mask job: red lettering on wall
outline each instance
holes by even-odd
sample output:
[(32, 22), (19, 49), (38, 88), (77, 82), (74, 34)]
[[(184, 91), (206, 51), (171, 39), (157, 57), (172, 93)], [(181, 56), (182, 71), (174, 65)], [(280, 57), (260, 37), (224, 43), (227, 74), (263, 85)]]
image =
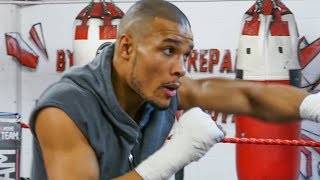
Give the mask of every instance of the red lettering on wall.
[(221, 120), (222, 118), (222, 123), (227, 123), (227, 120), (228, 114), (224, 113), (222, 113), (222, 117)]
[(223, 123), (227, 123), (227, 119), (229, 114), (217, 112), (212, 111), (212, 112), (206, 110), (205, 112), (206, 112), (211, 115), (211, 117), (213, 121), (217, 121), (219, 114), (221, 114), (221, 122)]
[(207, 55), (208, 51), (209, 50), (200, 50), (200, 57), (199, 62), (200, 68), (200, 72), (207, 72), (207, 66), (206, 68), (207, 62), (208, 60), (204, 57)]
[(70, 50), (67, 50), (67, 52), (69, 60), (69, 67), (72, 67), (74, 65), (73, 54)]
[(220, 61), (220, 51), (217, 49), (204, 49), (200, 50), (194, 50), (191, 52), (189, 57), (184, 62), (188, 72), (192, 72), (193, 70), (196, 74), (197, 72), (204, 73), (214, 73), (214, 69), (216, 65), (221, 67), (217, 67), (221, 73), (233, 73), (233, 66), (232, 68), (233, 63), (231, 57), (231, 52), (229, 49), (224, 51), (226, 52), (225, 53), (222, 59), (222, 61)]
[(210, 49), (209, 58), (209, 72), (211, 72), (212, 74), (213, 70), (214, 65), (218, 64), (220, 57), (220, 51), (217, 49)]
[(219, 113), (220, 112), (216, 112), (212, 111), (212, 112), (208, 114), (210, 114), (213, 121), (217, 121), (217, 120)]
[(193, 50), (190, 55), (188, 59), (187, 65), (188, 63), (187, 69), (189, 73), (191, 70), (191, 64), (193, 67), (194, 71), (198, 72), (197, 71), (196, 62), (198, 55), (198, 54), (197, 50)]
[(56, 71), (60, 71), (60, 72), (65, 70), (65, 54), (63, 50), (57, 50), (57, 56), (56, 67)]
[(225, 71), (227, 71), (227, 73), (231, 73), (233, 72), (232, 67), (231, 55), (230, 50), (226, 50), (223, 58), (223, 61), (221, 62), (220, 71), (222, 73)]
[[(204, 112), (210, 115), (212, 120), (215, 121), (219, 120), (218, 119), (218, 117), (221, 113), (221, 122), (225, 124), (228, 123), (227, 120), (229, 115), (233, 116), (231, 117), (232, 119), (231, 123), (232, 123), (236, 122), (234, 120), (234, 116), (230, 114), (222, 113), (208, 110), (204, 110)], [(179, 119), (179, 118), (183, 115), (185, 111), (184, 110), (180, 110), (176, 112), (176, 117), (178, 121)]]

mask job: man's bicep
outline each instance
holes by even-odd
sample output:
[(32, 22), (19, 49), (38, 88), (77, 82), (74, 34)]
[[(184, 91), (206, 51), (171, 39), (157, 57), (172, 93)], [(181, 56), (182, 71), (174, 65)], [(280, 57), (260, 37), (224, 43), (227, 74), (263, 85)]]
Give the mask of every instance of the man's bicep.
[(93, 150), (80, 130), (70, 118), (68, 115), (58, 108), (50, 107), (40, 111), (35, 122), (35, 132), (42, 151), (47, 173), (49, 179), (98, 179), (99, 177), (99, 168), (95, 154)]
[(192, 79), (183, 77), (182, 81), (182, 85), (180, 90), (179, 88), (179, 108), (184, 109), (188, 109), (192, 107), (200, 107), (206, 110), (213, 110), (218, 112), (231, 113), (237, 113), (246, 114), (251, 111), (251, 105), (248, 97), (246, 93), (246, 88), (243, 83), (238, 82), (234, 81), (224, 78), (214, 78)]
[(195, 106), (195, 92), (194, 90), (199, 87), (198, 86), (197, 81), (194, 80), (188, 77), (182, 77), (181, 80), (181, 85), (178, 91), (179, 105), (179, 109), (185, 110)]
[(202, 109), (211, 110), (215, 110), (219, 105), (223, 105), (227, 102), (220, 100), (222, 99), (227, 100), (222, 96), (226, 96), (225, 95), (226, 90), (224, 80), (220, 79), (212, 78), (194, 79), (186, 77), (183, 77), (181, 80), (182, 84), (179, 90), (179, 108), (184, 109), (188, 109), (196, 106), (197, 107), (201, 107)]

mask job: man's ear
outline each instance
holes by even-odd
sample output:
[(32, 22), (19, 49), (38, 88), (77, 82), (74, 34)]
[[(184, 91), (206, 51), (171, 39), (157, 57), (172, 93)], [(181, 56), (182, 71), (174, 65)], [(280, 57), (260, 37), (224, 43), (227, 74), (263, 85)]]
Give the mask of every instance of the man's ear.
[(133, 42), (131, 37), (127, 34), (122, 34), (119, 39), (118, 46), (119, 55), (124, 59), (129, 59), (131, 54), (133, 50), (132, 43)]

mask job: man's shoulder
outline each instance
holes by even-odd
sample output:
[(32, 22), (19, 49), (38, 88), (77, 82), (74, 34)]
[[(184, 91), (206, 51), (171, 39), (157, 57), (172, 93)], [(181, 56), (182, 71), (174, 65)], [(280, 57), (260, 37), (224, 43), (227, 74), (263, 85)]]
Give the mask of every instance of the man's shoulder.
[(51, 106), (56, 107), (63, 109), (69, 109), (72, 107), (82, 108), (86, 108), (86, 104), (91, 104), (92, 106), (96, 104), (98, 104), (96, 97), (89, 91), (78, 85), (69, 80), (62, 80), (53, 84), (44, 91), (37, 101), (37, 103), (35, 109), (42, 109), (42, 108)]
[(63, 79), (51, 85), (44, 91), (39, 100), (44, 99), (48, 99), (52, 98), (55, 99), (73, 97), (78, 97), (77, 99), (85, 96), (89, 94), (88, 93), (85, 89), (69, 80)]
[(48, 108), (48, 107), (62, 110), (65, 113), (74, 120), (79, 119), (80, 113), (88, 109), (92, 110), (93, 109), (98, 109), (99, 104), (94, 95), (80, 87), (75, 84), (68, 81), (60, 81), (53, 84), (49, 87), (45, 91), (40, 97), (37, 102), (31, 114), (30, 118), (30, 122), (33, 126), (35, 118), (37, 117), (37, 114), (43, 110)]

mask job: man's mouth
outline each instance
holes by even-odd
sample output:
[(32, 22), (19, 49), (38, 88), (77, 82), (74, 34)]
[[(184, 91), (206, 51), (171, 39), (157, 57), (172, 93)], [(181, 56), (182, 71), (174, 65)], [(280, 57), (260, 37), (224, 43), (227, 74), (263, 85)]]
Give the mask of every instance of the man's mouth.
[(173, 83), (168, 83), (162, 86), (164, 90), (164, 92), (167, 96), (172, 97), (176, 95), (177, 91), (177, 90), (180, 86), (181, 84), (178, 82), (171, 82)]

